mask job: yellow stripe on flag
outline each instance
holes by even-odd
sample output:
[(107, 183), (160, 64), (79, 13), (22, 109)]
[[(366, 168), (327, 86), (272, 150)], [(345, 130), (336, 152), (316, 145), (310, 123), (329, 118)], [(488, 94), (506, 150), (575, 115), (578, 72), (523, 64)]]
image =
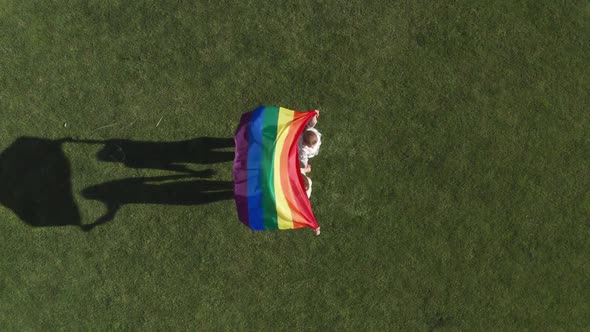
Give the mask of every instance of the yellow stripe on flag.
[(286, 199), (284, 190), (282, 187), (281, 177), (288, 176), (287, 167), (289, 166), (286, 164), (287, 158), (282, 158), (285, 141), (294, 117), (294, 112), (290, 110), (281, 107), (279, 111), (277, 131), (276, 146), (274, 158), (274, 176), (275, 196), (277, 213), (278, 229), (293, 229), (293, 220), (291, 210)]

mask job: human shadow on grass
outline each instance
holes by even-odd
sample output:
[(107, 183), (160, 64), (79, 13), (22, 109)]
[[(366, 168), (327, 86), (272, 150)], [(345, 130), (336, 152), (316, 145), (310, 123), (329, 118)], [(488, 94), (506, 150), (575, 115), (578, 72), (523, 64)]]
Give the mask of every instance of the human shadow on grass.
[[(23, 222), (36, 227), (75, 225), (86, 231), (112, 220), (121, 206), (129, 204), (200, 205), (233, 198), (232, 181), (214, 181), (204, 180), (213, 174), (213, 170), (194, 170), (189, 167), (193, 164), (210, 165), (216, 163), (232, 161), (234, 152), (218, 150), (233, 147), (233, 139), (204, 137), (175, 142), (152, 142), (117, 139), (105, 140), (81, 140), (69, 138), (58, 140), (30, 137), (21, 137), (0, 154), (0, 203), (13, 211)], [(82, 197), (103, 202), (107, 208), (107, 212), (91, 224), (82, 224), (78, 208), (73, 198), (70, 164), (62, 149), (63, 143), (86, 143), (103, 145), (97, 156), (98, 161), (119, 162), (131, 168), (155, 169), (178, 172), (182, 174), (154, 177), (128, 178), (110, 181), (89, 187), (82, 191)]]
[(86, 188), (81, 192), (84, 198), (103, 202), (107, 209), (106, 213), (94, 222), (91, 227), (97, 226), (113, 220), (117, 212), (125, 204), (155, 204), (178, 205), (201, 205), (223, 200), (230, 200), (233, 196), (233, 181), (214, 181), (197, 179), (192, 175), (173, 175), (171, 176), (129, 178), (111, 181)]
[(31, 137), (20, 137), (7, 148), (0, 153), (0, 203), (14, 212), (26, 224), (37, 227), (74, 225), (83, 228), (79, 211), (72, 194), (72, 190), (70, 164), (62, 149), (63, 140), (55, 140)]
[(227, 148), (233, 148), (234, 142), (232, 138), (200, 137), (188, 140), (169, 142), (135, 141), (123, 139), (112, 139), (103, 141), (91, 140), (71, 140), (75, 143), (104, 144), (97, 154), (98, 161), (120, 163), (130, 168), (164, 170), (182, 174), (164, 176), (127, 178), (110, 181), (86, 188), (82, 192), (82, 196), (87, 199), (101, 201), (106, 207), (107, 212), (91, 224), (90, 228), (104, 224), (114, 219), (117, 212), (122, 206), (129, 204), (201, 205), (223, 200), (230, 200), (233, 196), (233, 182), (205, 180), (213, 175), (213, 170), (194, 170), (189, 166), (200, 165), (208, 165), (232, 161), (234, 157), (234, 151), (227, 151)]
[(188, 140), (168, 142), (136, 141), (124, 139), (96, 140), (71, 140), (71, 142), (78, 143), (103, 144), (104, 146), (97, 154), (97, 159), (106, 162), (116, 162), (121, 163), (130, 168), (139, 169), (155, 169), (186, 173), (190, 174), (195, 172), (185, 164), (200, 164), (209, 165), (233, 160), (234, 152), (221, 150), (234, 147), (234, 142), (232, 138), (200, 137)]

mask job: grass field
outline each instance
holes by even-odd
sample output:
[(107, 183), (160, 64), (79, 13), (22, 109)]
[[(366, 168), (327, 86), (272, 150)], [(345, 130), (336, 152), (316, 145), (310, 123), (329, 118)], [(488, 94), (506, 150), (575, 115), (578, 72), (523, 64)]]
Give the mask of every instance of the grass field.
[[(590, 4), (589, 0), (407, 1), (181, 1), (141, 1), (95, 0), (31, 1), (1, 0), (0, 5), (0, 271), (0, 331), (91, 330), (582, 330), (590, 327), (590, 111)], [(234, 202), (225, 195), (213, 199), (203, 190), (209, 183), (217, 191), (231, 185), (231, 161), (224, 157), (214, 163), (182, 154), (187, 140), (198, 142), (204, 137), (231, 139), (241, 114), (263, 104), (302, 110), (321, 108), (319, 130), (324, 134), (321, 154), (312, 160), (314, 188), (312, 203), (323, 234), (316, 238), (311, 230), (254, 233), (238, 222)], [(104, 215), (108, 205), (117, 206), (110, 221), (85, 233), (81, 228)], [(149, 161), (167, 152), (176, 164), (158, 168)], [(194, 175), (185, 176), (172, 166), (193, 169)], [(135, 164), (127, 163), (137, 150)], [(208, 154), (206, 144), (196, 150)]]

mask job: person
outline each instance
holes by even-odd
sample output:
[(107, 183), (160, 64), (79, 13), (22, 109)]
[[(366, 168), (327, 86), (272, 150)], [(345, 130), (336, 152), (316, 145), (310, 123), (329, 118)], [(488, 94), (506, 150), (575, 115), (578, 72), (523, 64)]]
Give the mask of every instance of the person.
[(319, 150), (321, 145), (321, 135), (319, 131), (315, 129), (315, 125), (317, 124), (319, 113), (315, 116), (308, 122), (306, 130), (303, 133), (299, 141), (299, 155), (301, 164), (304, 168), (308, 166), (309, 159), (319, 154)]
[[(304, 187), (308, 198), (310, 198), (312, 190), (312, 182), (310, 178), (305, 175), (311, 171), (311, 166), (308, 162), (308, 159), (316, 156), (319, 152), (319, 148), (321, 144), (321, 134), (314, 128), (318, 121), (319, 114), (319, 110), (313, 110), (317, 112), (317, 114), (309, 120), (303, 133), (299, 141), (299, 153), (301, 168), (301, 172), (303, 177)], [(314, 230), (315, 236), (320, 235), (320, 226)]]
[(303, 177), (304, 187), (305, 190), (308, 198), (310, 198), (312, 190), (312, 182), (310, 178), (305, 175), (306, 174), (306, 170), (310, 170), (309, 164), (308, 167), (304, 168), (301, 168), (301, 172)]
[[(308, 198), (310, 198), (312, 190), (312, 182), (310, 178), (306, 176), (302, 168), (302, 174), (304, 182), (304, 187), (306, 191)], [(315, 235), (320, 235), (320, 227), (319, 227), (315, 229), (314, 228)]]

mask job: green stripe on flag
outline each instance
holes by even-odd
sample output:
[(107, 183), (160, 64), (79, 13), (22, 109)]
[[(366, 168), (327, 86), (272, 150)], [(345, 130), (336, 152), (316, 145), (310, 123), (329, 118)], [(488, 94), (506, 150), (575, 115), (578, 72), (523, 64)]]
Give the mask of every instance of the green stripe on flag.
[(266, 230), (274, 230), (278, 229), (276, 206), (274, 179), (274, 155), (276, 146), (277, 128), (279, 109), (278, 107), (265, 107), (264, 112), (262, 139), (262, 146), (263, 152), (261, 170), (262, 170), (261, 183), (263, 194), (262, 208), (264, 212), (263, 215), (263, 223)]

